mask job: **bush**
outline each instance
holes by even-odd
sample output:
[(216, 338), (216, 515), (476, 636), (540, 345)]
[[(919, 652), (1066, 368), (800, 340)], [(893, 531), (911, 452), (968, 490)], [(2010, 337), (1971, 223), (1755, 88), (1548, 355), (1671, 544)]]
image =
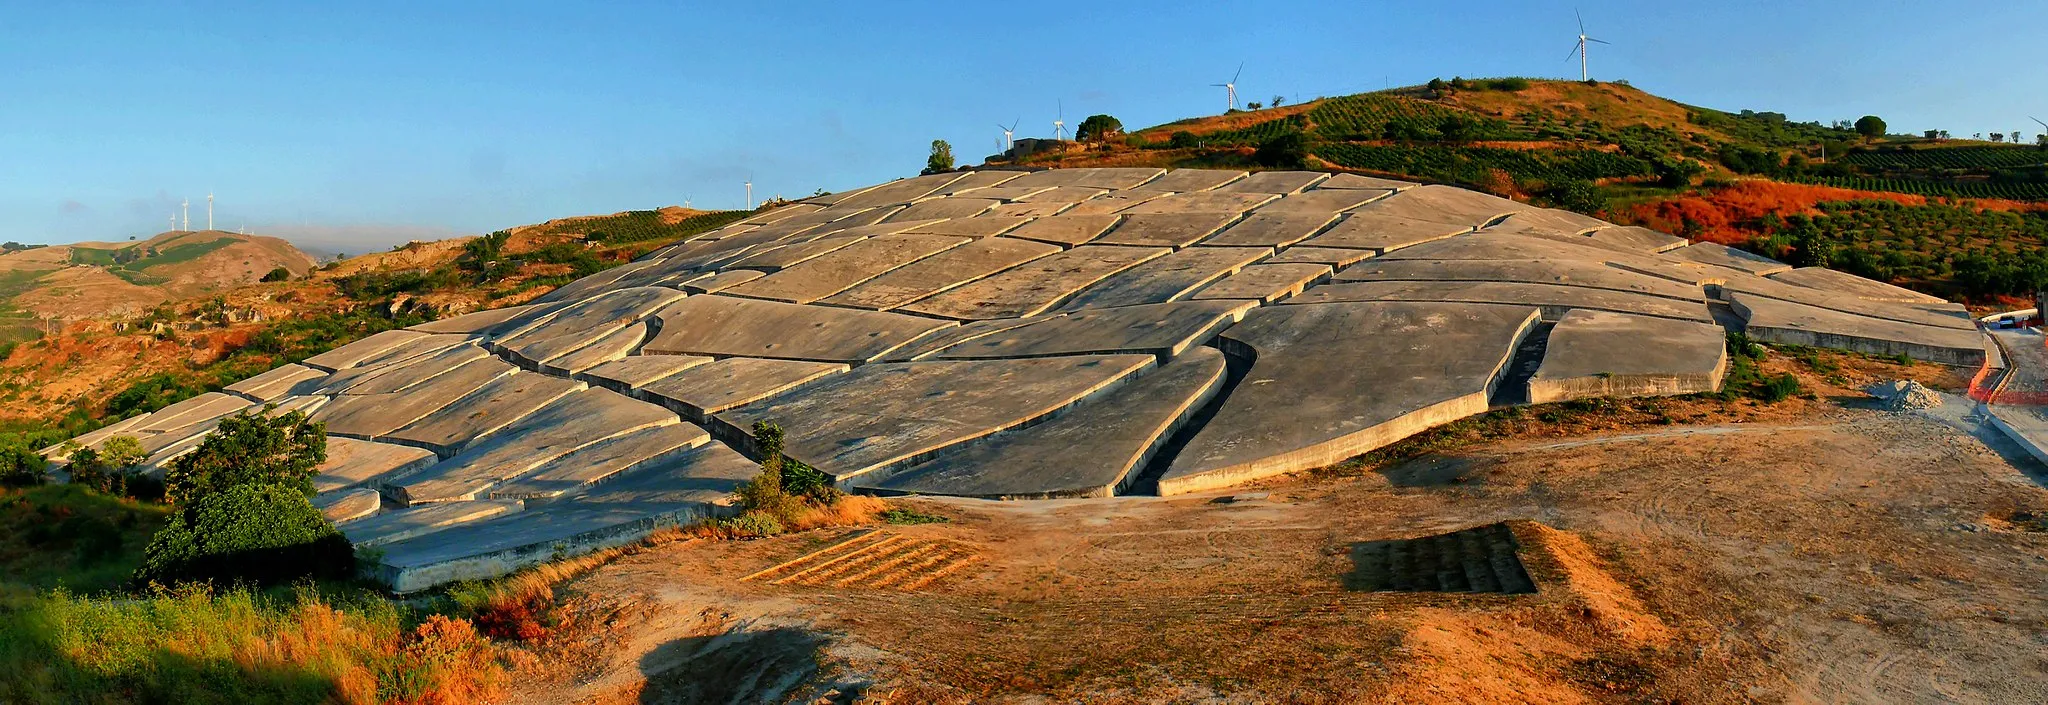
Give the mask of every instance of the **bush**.
[(1260, 144), (1253, 156), (1254, 161), (1261, 165), (1278, 168), (1297, 169), (1306, 167), (1309, 148), (1307, 137), (1303, 133), (1296, 131), (1281, 134)]
[(69, 452), (67, 470), (72, 483), (88, 487), (100, 492), (114, 494), (129, 494), (131, 480), (138, 479), (134, 469), (148, 457), (138, 440), (131, 436), (115, 436), (106, 440), (99, 448), (75, 447)]
[(223, 419), (217, 428), (192, 452), (173, 461), (165, 474), (165, 493), (174, 501), (182, 504), (200, 499), (209, 493), (222, 491), (241, 485), (277, 485), (299, 491), (303, 495), (312, 495), (311, 481), (318, 465), (326, 460), (324, 424), (310, 421), (304, 413), (296, 411), (273, 418), (243, 413)]
[(1192, 132), (1183, 130), (1171, 133), (1169, 137), (1169, 146), (1178, 149), (1186, 149), (1195, 148), (1199, 146), (1201, 142), (1200, 138)]
[(42, 484), (48, 480), (47, 461), (37, 452), (16, 441), (12, 442), (0, 443), (0, 485), (15, 487), (33, 486)]
[(132, 578), (138, 584), (169, 584), (186, 581), (249, 582), (265, 585), (279, 584), (310, 576), (321, 579), (345, 579), (353, 575), (356, 557), (349, 542), (310, 502), (298, 487), (273, 484), (242, 484), (206, 494), (180, 508), (144, 549), (144, 561)]
[(288, 281), (292, 275), (291, 271), (287, 268), (282, 266), (278, 266), (264, 275), (259, 281), (267, 283), (272, 282), (281, 282)]
[(1123, 133), (1124, 128), (1121, 122), (1112, 116), (1104, 114), (1090, 116), (1082, 121), (1076, 129), (1076, 140), (1086, 142), (1103, 141)]

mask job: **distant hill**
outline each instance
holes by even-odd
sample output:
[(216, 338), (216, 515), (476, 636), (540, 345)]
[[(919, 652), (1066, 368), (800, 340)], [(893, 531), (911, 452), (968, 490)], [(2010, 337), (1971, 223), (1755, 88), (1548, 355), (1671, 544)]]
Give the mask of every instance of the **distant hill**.
[(133, 315), (161, 303), (255, 282), (280, 266), (298, 278), (313, 271), (315, 259), (279, 238), (219, 231), (173, 231), (138, 242), (114, 243), (88, 242), (0, 252), (0, 306), (47, 317), (76, 318)]

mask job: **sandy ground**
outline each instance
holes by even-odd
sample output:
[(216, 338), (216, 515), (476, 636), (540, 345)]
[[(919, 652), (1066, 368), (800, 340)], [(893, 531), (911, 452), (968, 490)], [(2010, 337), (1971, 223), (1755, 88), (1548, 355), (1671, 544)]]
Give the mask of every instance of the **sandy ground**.
[[(851, 532), (821, 531), (760, 541), (675, 543), (620, 560), (571, 585), (594, 624), (581, 657), (563, 659), (558, 677), (514, 699), (548, 702), (749, 702), (770, 699), (893, 702), (2048, 702), (2048, 535), (2010, 521), (2016, 511), (2048, 512), (2043, 470), (1999, 437), (1980, 433), (1961, 402), (1923, 416), (1815, 403), (1803, 417), (1758, 423), (1671, 427), (1491, 445), (1350, 474), (1326, 473), (1211, 496), (1034, 502), (911, 500), (906, 505), (954, 518), (947, 524), (882, 527), (901, 546), (946, 545), (973, 556), (914, 590), (917, 548), (819, 567)], [(1534, 520), (1521, 552), (1540, 588), (1534, 596), (1353, 591), (1357, 546), (1511, 520)], [(798, 564), (749, 581), (745, 576), (794, 559)], [(795, 570), (811, 570), (805, 579), (774, 582)]]

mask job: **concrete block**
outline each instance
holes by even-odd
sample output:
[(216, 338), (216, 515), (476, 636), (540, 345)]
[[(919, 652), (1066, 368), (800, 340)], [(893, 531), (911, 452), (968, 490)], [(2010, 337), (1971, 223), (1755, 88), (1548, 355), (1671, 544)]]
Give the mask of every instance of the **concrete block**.
[(1175, 357), (1214, 336), (1216, 332), (1240, 320), (1257, 303), (1245, 301), (1214, 300), (1137, 305), (1079, 311), (972, 339), (925, 355), (923, 359), (1014, 359), (1095, 354), (1148, 354), (1166, 358)]
[(397, 429), (374, 439), (407, 444), (428, 449), (444, 457), (458, 453), (472, 440), (500, 429), (569, 394), (587, 388), (584, 383), (536, 373), (515, 373), (490, 380), (472, 392)]
[(381, 488), (383, 483), (404, 477), (434, 464), (439, 460), (432, 452), (423, 449), (329, 435), (327, 442), (327, 459), (317, 467), (312, 483), (316, 493), (329, 493), (361, 487)]
[(1832, 348), (1881, 355), (1910, 355), (1913, 359), (1969, 368), (1981, 367), (1986, 361), (1984, 334), (1979, 331), (1930, 326), (1875, 318), (1743, 293), (1731, 293), (1726, 296), (1735, 311), (1745, 322), (1745, 334), (1758, 341)]
[(1392, 302), (1450, 302), (1541, 307), (1546, 318), (1555, 320), (1571, 309), (1589, 309), (1711, 323), (1713, 319), (1704, 303), (1606, 289), (1514, 282), (1369, 281), (1325, 284), (1307, 291), (1282, 305), (1369, 301)]
[(692, 367), (713, 362), (711, 357), (678, 355), (636, 355), (596, 366), (575, 375), (574, 378), (595, 386), (629, 394), (647, 384)]
[(827, 254), (778, 271), (768, 276), (726, 289), (729, 295), (799, 303), (808, 303), (829, 297), (899, 268), (970, 241), (966, 238), (930, 235), (890, 235), (863, 240)]
[[(482, 434), (449, 459), (405, 478), (386, 483), (387, 491), (406, 505), (473, 500), (499, 484), (523, 476), (546, 463), (602, 440), (644, 429), (681, 424), (677, 416), (667, 410), (608, 390), (586, 388), (557, 398), (487, 434)], [(692, 446), (710, 439), (700, 430), (694, 430)]]
[(228, 386), (224, 390), (256, 402), (269, 402), (290, 395), (294, 389), (326, 377), (329, 373), (299, 364), (285, 364)]
[(1636, 397), (1713, 392), (1719, 389), (1728, 364), (1724, 331), (1717, 325), (1584, 310), (1567, 313), (1550, 333), (1539, 368), (1528, 383), (1527, 398), (1532, 405), (1592, 397)]
[(1217, 189), (1222, 192), (1257, 193), (1282, 195), (1298, 193), (1327, 179), (1329, 174), (1321, 172), (1295, 171), (1266, 171), (1253, 173), (1247, 178), (1230, 183)]
[(901, 307), (905, 312), (958, 320), (978, 320), (1029, 316), (1044, 312), (1073, 294), (1114, 274), (1171, 252), (1165, 248), (1089, 245), (1046, 256)]
[(1271, 247), (1201, 247), (1180, 250), (1143, 263), (1115, 274), (1082, 291), (1059, 308), (1064, 311), (1164, 303), (1184, 299), (1197, 290), (1271, 254)]
[(1263, 303), (1273, 303), (1299, 294), (1309, 286), (1322, 282), (1331, 276), (1333, 269), (1331, 265), (1315, 263), (1290, 263), (1286, 264), (1254, 264), (1201, 289), (1192, 296), (1190, 300), (1248, 300)]
[(773, 396), (849, 370), (845, 364), (802, 361), (747, 358), (725, 358), (703, 365), (693, 367), (644, 385), (637, 392), (639, 398), (664, 406), (693, 422), (705, 424), (712, 414)]
[(1791, 271), (1793, 266), (1778, 261), (1711, 242), (1698, 242), (1664, 253), (1670, 256), (1706, 264), (1736, 269), (1754, 274), (1767, 276)]
[(1262, 210), (1244, 218), (1214, 236), (1200, 242), (1201, 246), (1241, 246), (1286, 247), (1311, 237), (1340, 217), (1335, 213), (1292, 212), (1284, 213), (1269, 213)]
[(890, 310), (934, 294), (1060, 251), (1057, 245), (1002, 237), (976, 240), (892, 270), (842, 292), (818, 301), (825, 305), (878, 310)]
[(660, 331), (643, 349), (643, 354), (676, 354), (721, 357), (734, 356), (853, 363), (873, 361), (908, 342), (955, 323), (899, 314), (714, 296), (696, 296), (678, 302), (658, 314)]
[(1121, 216), (1106, 214), (1069, 215), (1063, 214), (1039, 218), (1007, 233), (1006, 237), (1024, 239), (1070, 247), (1093, 241), (1121, 221)]

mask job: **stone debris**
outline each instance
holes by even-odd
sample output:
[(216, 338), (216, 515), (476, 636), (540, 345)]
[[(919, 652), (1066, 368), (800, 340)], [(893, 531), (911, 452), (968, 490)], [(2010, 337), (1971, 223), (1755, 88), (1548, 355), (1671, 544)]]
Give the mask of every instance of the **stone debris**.
[(1893, 411), (1914, 411), (1942, 406), (1944, 402), (1940, 393), (1911, 380), (1897, 380), (1874, 384), (1867, 388), (1866, 392), (1883, 401), (1885, 409)]

